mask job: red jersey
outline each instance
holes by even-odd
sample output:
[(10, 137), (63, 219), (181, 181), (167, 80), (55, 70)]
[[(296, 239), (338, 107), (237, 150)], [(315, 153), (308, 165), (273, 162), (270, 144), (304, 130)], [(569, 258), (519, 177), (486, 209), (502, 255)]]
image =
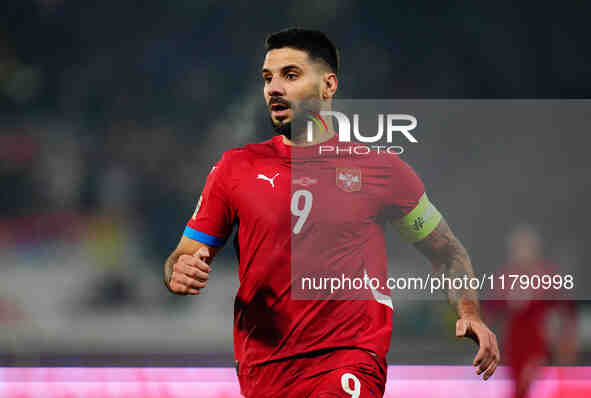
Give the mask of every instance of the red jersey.
[[(532, 363), (539, 366), (549, 359), (553, 348), (550, 340), (549, 319), (555, 311), (572, 319), (576, 317), (575, 308), (572, 302), (561, 298), (559, 292), (540, 289), (517, 289), (507, 289), (501, 291), (502, 300), (495, 300), (487, 303), (490, 309), (501, 313), (507, 321), (504, 339), (504, 358), (518, 377), (525, 368)], [(501, 268), (499, 275), (507, 275), (514, 274), (540, 277), (544, 275), (557, 275), (559, 267), (547, 261), (541, 260), (536, 263), (525, 268), (516, 264), (508, 264)]]
[(350, 154), (346, 152), (318, 155), (319, 146), (334, 145), (344, 148), (357, 144), (338, 143), (336, 136), (319, 145), (295, 147), (285, 145), (280, 135), (269, 140), (227, 151), (209, 174), (199, 203), (185, 230), (185, 236), (212, 246), (222, 246), (236, 224), (238, 228), (236, 244), (239, 263), (238, 273), (240, 284), (235, 301), (234, 322), (234, 357), (243, 365), (250, 366), (318, 350), (347, 347), (365, 349), (384, 359), (390, 344), (392, 328), (392, 304), (387, 290), (372, 291), (369, 297), (358, 294), (358, 300), (318, 300), (323, 295), (303, 291), (295, 278), (304, 275), (314, 266), (320, 267), (323, 275), (345, 269), (353, 276), (386, 274), (386, 248), (382, 225), (385, 220), (401, 217), (413, 210), (424, 193), (423, 184), (413, 170), (397, 156), (388, 153)]

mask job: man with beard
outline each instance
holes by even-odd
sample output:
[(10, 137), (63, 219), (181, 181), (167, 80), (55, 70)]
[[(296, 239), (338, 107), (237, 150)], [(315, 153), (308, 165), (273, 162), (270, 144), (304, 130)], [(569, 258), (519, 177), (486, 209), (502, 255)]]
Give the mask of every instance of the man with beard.
[[(236, 224), (240, 287), (236, 295), (234, 321), (234, 349), (242, 395), (249, 397), (382, 397), (385, 389), (387, 364), (385, 360), (392, 333), (392, 302), (384, 285), (362, 293), (351, 289), (339, 292), (305, 292), (294, 275), (307, 275), (315, 269), (325, 276), (346, 272), (350, 277), (385, 276), (386, 255), (384, 234), (379, 216), (384, 216), (440, 270), (448, 276), (473, 276), (472, 266), (465, 250), (426, 195), (424, 186), (414, 171), (396, 155), (379, 156), (374, 153), (357, 156), (318, 156), (318, 146), (338, 143), (330, 120), (323, 120), (318, 112), (329, 110), (338, 86), (338, 55), (335, 46), (322, 32), (300, 29), (289, 29), (270, 35), (266, 41), (266, 54), (262, 70), (263, 92), (276, 136), (264, 142), (226, 151), (209, 175), (199, 202), (178, 246), (165, 263), (164, 282), (173, 293), (197, 295), (207, 285), (212, 259)], [(459, 314), (456, 335), (473, 339), (481, 345), (473, 364), (486, 380), (493, 374), (500, 359), (495, 336), (482, 321), (475, 291), (450, 291), (449, 295)], [(311, 140), (302, 129), (295, 128), (294, 121), (305, 116), (312, 111), (318, 123)]]

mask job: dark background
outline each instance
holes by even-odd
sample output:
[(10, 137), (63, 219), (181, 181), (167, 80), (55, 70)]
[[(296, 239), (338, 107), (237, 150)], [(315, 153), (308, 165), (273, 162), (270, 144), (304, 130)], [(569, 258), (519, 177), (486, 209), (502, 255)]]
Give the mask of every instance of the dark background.
[[(0, 340), (5, 364), (75, 363), (194, 364), (231, 364), (232, 296), (236, 288), (236, 264), (231, 250), (225, 250), (216, 261), (219, 277), (199, 299), (171, 296), (160, 283), (162, 263), (176, 244), (196, 202), (207, 172), (225, 149), (273, 136), (266, 119), (259, 70), (264, 56), (263, 41), (267, 34), (294, 25), (324, 30), (341, 50), (340, 98), (411, 99), (581, 99), (591, 96), (591, 54), (588, 43), (589, 2), (577, 1), (531, 7), (507, 3), (453, 2), (442, 4), (424, 1), (402, 2), (307, 1), (220, 3), (209, 1), (124, 1), (14, 0), (0, 4), (0, 262)], [(589, 262), (586, 206), (590, 198), (587, 128), (557, 129), (554, 134), (540, 136), (532, 129), (515, 137), (474, 131), (445, 137), (445, 144), (425, 138), (425, 146), (407, 153), (404, 158), (415, 167), (478, 264), (492, 267), (505, 262), (505, 236), (517, 223), (528, 222), (540, 228), (548, 256), (558, 264), (579, 269)], [(444, 303), (411, 303), (398, 314), (390, 363), (463, 363), (470, 360), (474, 347), (441, 342), (453, 340), (453, 317)], [(588, 363), (591, 335), (586, 304), (580, 300), (581, 363)], [(400, 259), (410, 262), (425, 262), (409, 249)], [(479, 199), (492, 199), (497, 206), (478, 208)], [(548, 196), (537, 193), (547, 185)]]

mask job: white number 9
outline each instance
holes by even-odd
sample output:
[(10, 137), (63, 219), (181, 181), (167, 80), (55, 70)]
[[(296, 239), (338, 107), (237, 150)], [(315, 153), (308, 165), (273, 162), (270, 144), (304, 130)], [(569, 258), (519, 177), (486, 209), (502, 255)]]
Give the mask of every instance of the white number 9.
[[(344, 391), (345, 392), (350, 395), (354, 398), (359, 398), (361, 388), (361, 384), (358, 378), (354, 375), (350, 373), (344, 373), (341, 378), (341, 384)], [(353, 382), (353, 389), (351, 389), (350, 383), (351, 379)]]
[[(293, 233), (296, 234), (300, 233), (303, 226), (311, 210), (313, 197), (311, 192), (307, 190), (299, 190), (293, 193), (291, 201), (291, 210), (292, 214), (298, 218), (293, 228)], [(299, 208), (300, 197), (304, 197), (304, 203), (303, 208)]]

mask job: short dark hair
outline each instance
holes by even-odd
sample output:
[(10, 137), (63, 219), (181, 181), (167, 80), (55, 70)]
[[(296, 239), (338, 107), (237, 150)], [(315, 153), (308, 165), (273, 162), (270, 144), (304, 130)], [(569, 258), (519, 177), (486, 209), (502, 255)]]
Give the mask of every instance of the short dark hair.
[(338, 52), (335, 46), (322, 31), (297, 28), (289, 28), (270, 34), (265, 41), (265, 48), (267, 52), (274, 49), (278, 49), (287, 47), (305, 51), (312, 59), (316, 61), (320, 60), (327, 64), (334, 73), (338, 75), (339, 69), (339, 57)]

